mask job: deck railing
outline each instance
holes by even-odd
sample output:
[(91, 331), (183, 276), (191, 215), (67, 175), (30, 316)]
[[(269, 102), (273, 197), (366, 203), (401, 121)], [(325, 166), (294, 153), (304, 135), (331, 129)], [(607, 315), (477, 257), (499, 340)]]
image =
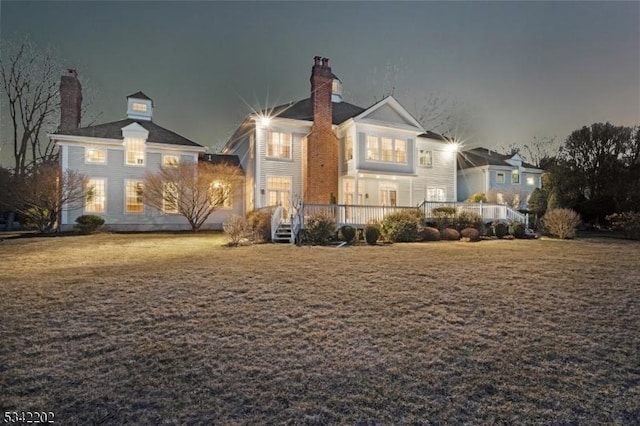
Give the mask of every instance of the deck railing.
[(502, 204), (458, 202), (441, 202), (423, 201), (419, 206), (423, 212), (426, 219), (433, 218), (432, 212), (434, 208), (443, 207), (454, 207), (458, 212), (465, 211), (476, 213), (486, 221), (492, 221), (499, 220), (508, 221), (515, 220), (523, 223), (528, 224), (528, 219), (526, 214), (521, 213), (506, 205)]
[(282, 206), (277, 206), (273, 211), (271, 218), (271, 236), (272, 242), (275, 238), (276, 232), (278, 228), (282, 221), (282, 214), (283, 210)]

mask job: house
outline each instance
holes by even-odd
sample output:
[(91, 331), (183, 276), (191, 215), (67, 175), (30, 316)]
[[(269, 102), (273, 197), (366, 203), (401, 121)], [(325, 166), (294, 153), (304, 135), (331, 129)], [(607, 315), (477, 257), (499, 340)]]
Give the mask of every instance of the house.
[[(153, 122), (153, 101), (141, 91), (127, 96), (127, 116), (122, 120), (79, 128), (82, 97), (80, 84), (75, 71), (71, 70), (61, 80), (61, 124), (59, 130), (48, 137), (60, 148), (61, 170), (75, 170), (87, 176), (91, 194), (80, 208), (64, 207), (60, 220), (60, 230), (67, 230), (73, 227), (78, 216), (85, 214), (97, 215), (103, 218), (107, 229), (119, 231), (170, 230), (187, 230), (191, 229), (186, 219), (171, 210), (161, 211), (143, 204), (141, 193), (145, 173), (157, 170), (161, 166), (168, 167), (183, 162), (209, 161), (239, 163), (236, 157), (205, 156), (205, 147)], [(220, 229), (223, 223), (231, 214), (243, 212), (242, 187), (232, 192), (231, 200), (212, 214), (201, 229)]]
[(526, 163), (519, 154), (507, 155), (498, 153), (486, 148), (475, 148), (458, 152), (458, 163), (457, 180), (458, 200), (463, 201), (477, 193), (484, 193), (490, 201), (500, 204), (507, 203), (517, 209), (526, 209), (528, 199), (534, 189), (541, 187), (541, 179), (543, 171), (530, 164)]
[(456, 144), (440, 135), (426, 131), (397, 100), (390, 96), (368, 107), (357, 106), (343, 100), (343, 83), (332, 71), (327, 58), (315, 57), (311, 72), (309, 97), (253, 113), (247, 116), (223, 148), (223, 153), (237, 156), (245, 173), (245, 211), (279, 205), (284, 221), (303, 203), (307, 212), (314, 208), (326, 208), (331, 205), (342, 210), (337, 213), (339, 223), (365, 224), (367, 219), (382, 218), (374, 212), (389, 212), (397, 206), (415, 207), (426, 200), (448, 202), (456, 201)]

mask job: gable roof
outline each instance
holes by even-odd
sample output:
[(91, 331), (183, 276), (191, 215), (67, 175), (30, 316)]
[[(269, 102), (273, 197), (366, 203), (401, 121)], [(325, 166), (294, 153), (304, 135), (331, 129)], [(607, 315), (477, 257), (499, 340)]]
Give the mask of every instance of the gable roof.
[(370, 115), (372, 115), (383, 107), (388, 106), (409, 126), (424, 130), (422, 126), (393, 96), (387, 96), (380, 101), (365, 109), (354, 118), (359, 119), (363, 119)]
[(213, 164), (227, 164), (231, 166), (234, 166), (242, 170), (242, 168), (239, 157), (237, 155), (221, 154), (215, 154), (207, 153), (202, 156), (203, 160)]
[[(311, 98), (308, 98), (287, 104), (277, 106), (273, 108), (266, 109), (260, 112), (276, 117), (309, 121), (313, 121), (313, 110)], [(332, 124), (337, 125), (345, 121), (362, 113), (365, 109), (346, 102), (332, 103)]]
[(70, 130), (57, 131), (53, 134), (60, 135), (79, 136), (86, 137), (112, 139), (123, 139), (122, 128), (134, 123), (136, 123), (146, 129), (149, 133), (147, 141), (153, 143), (198, 147), (203, 147), (203, 146), (156, 124), (151, 121), (130, 119), (123, 120)]
[(151, 98), (150, 98), (141, 91), (139, 91), (135, 93), (127, 96), (127, 100), (129, 98), (133, 98), (147, 100), (151, 101)]
[[(515, 157), (512, 155), (502, 154), (486, 148), (479, 147), (464, 151), (463, 151), (458, 154), (458, 169), (465, 169), (484, 166), (501, 166), (513, 168), (514, 166), (507, 161)], [(522, 161), (522, 167), (533, 169), (537, 169), (537, 167), (531, 164)]]

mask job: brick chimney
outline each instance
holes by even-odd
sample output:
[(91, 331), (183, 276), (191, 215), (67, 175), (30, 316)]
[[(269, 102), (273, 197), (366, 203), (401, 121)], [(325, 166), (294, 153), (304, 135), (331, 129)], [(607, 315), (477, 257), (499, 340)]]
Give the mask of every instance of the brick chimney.
[(328, 63), (330, 59), (315, 56), (311, 76), (311, 101), (313, 112), (313, 125), (306, 141), (304, 161), (304, 198), (306, 203), (319, 203), (324, 204), (337, 201), (338, 193), (338, 140), (332, 130), (332, 104), (331, 99), (332, 91), (333, 75)]
[(60, 120), (59, 130), (71, 130), (79, 127), (81, 118), (81, 108), (82, 100), (81, 85), (77, 77), (77, 73), (75, 69), (68, 69), (67, 74), (61, 77), (60, 88), (61, 113)]

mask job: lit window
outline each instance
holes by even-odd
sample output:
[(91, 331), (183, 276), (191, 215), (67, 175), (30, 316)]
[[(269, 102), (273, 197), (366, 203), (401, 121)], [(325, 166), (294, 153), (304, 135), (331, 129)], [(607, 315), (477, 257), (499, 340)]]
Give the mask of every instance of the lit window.
[(393, 139), (387, 138), (381, 138), (381, 159), (382, 161), (386, 161), (388, 162), (393, 161)]
[(147, 104), (141, 103), (135, 103), (135, 101), (132, 105), (132, 110), (140, 112), (147, 112)]
[(505, 177), (504, 173), (497, 173), (496, 176), (496, 183), (502, 184), (505, 183)]
[(126, 181), (125, 196), (125, 213), (142, 213), (144, 210), (143, 200), (142, 196), (143, 190), (143, 183), (140, 181)]
[(520, 182), (520, 175), (519, 170), (513, 170), (511, 174), (511, 183), (514, 184), (519, 184)]
[(174, 167), (178, 165), (179, 163), (179, 156), (177, 155), (164, 155), (163, 158), (163, 166), (168, 167)]
[(380, 187), (380, 204), (384, 206), (397, 206), (397, 190), (396, 186), (392, 185), (382, 184)]
[(286, 211), (289, 207), (290, 201), (292, 182), (291, 177), (287, 176), (267, 176), (267, 193), (269, 206), (282, 206)]
[(85, 201), (85, 211), (95, 213), (105, 213), (106, 202), (105, 179), (89, 179), (86, 184)]
[(291, 133), (275, 132), (268, 132), (267, 157), (291, 159)]
[(378, 137), (368, 136), (367, 139), (367, 160), (379, 160), (379, 154)]
[(533, 176), (528, 176), (526, 179), (527, 185), (533, 186), (534, 184), (535, 186), (535, 177)]
[(213, 207), (220, 207), (231, 208), (231, 192), (230, 185), (225, 183), (217, 182), (213, 182), (209, 189), (209, 204)]
[(438, 201), (442, 202), (446, 201), (445, 192), (444, 188), (427, 188), (427, 201)]
[(404, 140), (400, 140), (396, 139), (395, 142), (395, 161), (399, 163), (406, 163), (406, 141)]
[(354, 159), (353, 158), (353, 141), (352, 137), (348, 136), (345, 140), (345, 159), (346, 161)]
[(85, 162), (90, 163), (99, 163), (103, 164), (106, 163), (106, 149), (98, 148), (85, 148)]
[(132, 138), (126, 138), (125, 141), (126, 159), (125, 157), (126, 164), (131, 165), (144, 165), (145, 161), (145, 143), (144, 139)]
[(419, 165), (425, 167), (432, 167), (432, 151), (424, 150), (420, 150), (419, 155)]
[(163, 183), (163, 209), (164, 213), (178, 213), (178, 204), (179, 194), (178, 187), (173, 183)]

